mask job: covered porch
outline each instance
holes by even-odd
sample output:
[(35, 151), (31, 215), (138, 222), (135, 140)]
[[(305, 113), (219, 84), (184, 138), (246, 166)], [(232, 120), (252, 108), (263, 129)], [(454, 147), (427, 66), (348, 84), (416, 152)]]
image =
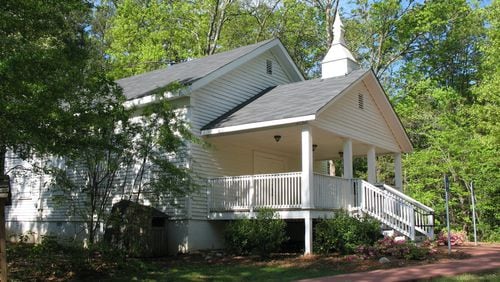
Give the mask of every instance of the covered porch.
[[(353, 176), (353, 161), (355, 157), (367, 159), (367, 182), (377, 184), (376, 169), (377, 155), (394, 154), (394, 187), (401, 189), (402, 181), (401, 152), (396, 152), (331, 132), (313, 124), (301, 123), (299, 124), (213, 136), (206, 139), (213, 145), (215, 155), (222, 159), (229, 155), (238, 162), (226, 163), (220, 160), (221, 177), (209, 177), (208, 200), (208, 209), (211, 218), (229, 218), (228, 212), (252, 212), (256, 209), (267, 208), (278, 210), (295, 210), (348, 209), (359, 205), (359, 193), (356, 189), (357, 180)], [(341, 176), (334, 176), (334, 168), (328, 165), (328, 160), (340, 160), (343, 167), (337, 169), (342, 171)]]
[[(316, 125), (305, 122), (295, 124), (242, 132), (213, 135), (207, 138), (214, 148), (215, 156), (222, 158), (228, 154), (239, 162), (230, 167), (224, 166), (222, 160), (220, 170), (232, 172), (235, 174), (208, 178), (207, 199), (208, 218), (214, 220), (230, 220), (246, 216), (252, 217), (259, 209), (268, 208), (277, 211), (282, 219), (300, 219), (305, 221), (305, 252), (310, 253), (312, 249), (312, 219), (331, 216), (340, 209), (349, 210), (357, 209), (363, 205), (364, 197), (362, 187), (362, 180), (353, 178), (353, 159), (359, 156), (367, 159), (367, 179), (369, 183), (376, 183), (376, 155), (394, 154), (395, 187), (402, 187), (401, 153), (393, 151), (327, 130)], [(328, 160), (342, 159), (342, 176), (333, 176), (326, 165)], [(242, 161), (247, 164), (240, 169), (236, 169)]]

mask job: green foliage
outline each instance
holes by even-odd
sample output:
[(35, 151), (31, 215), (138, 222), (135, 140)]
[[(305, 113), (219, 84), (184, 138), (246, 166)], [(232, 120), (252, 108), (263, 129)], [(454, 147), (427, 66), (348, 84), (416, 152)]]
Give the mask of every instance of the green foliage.
[(25, 158), (33, 153), (60, 153), (80, 142), (80, 138), (85, 133), (77, 131), (80, 126), (93, 121), (98, 113), (88, 108), (90, 102), (95, 103), (121, 99), (121, 93), (104, 75), (100, 68), (93, 65), (92, 44), (86, 31), (91, 10), (88, 2), (84, 0), (56, 1), (9, 1), (3, 1), (0, 10), (0, 79), (0, 114), (0, 151), (13, 150)]
[(343, 254), (352, 254), (359, 245), (371, 245), (382, 236), (381, 234), (380, 223), (368, 217), (363, 218), (360, 220), (350, 216), (347, 212), (341, 211), (334, 216), (333, 218), (321, 220), (315, 227), (314, 246), (316, 252), (326, 254), (336, 252)]
[(255, 219), (251, 219), (245, 218), (236, 220), (228, 224), (227, 228), (225, 232), (226, 245), (229, 251), (236, 254), (257, 254), (263, 257), (270, 255), (273, 252), (279, 251), (281, 244), (287, 240), (285, 233), (285, 229), (286, 223), (279, 218), (278, 214), (271, 210), (267, 209), (260, 209)]

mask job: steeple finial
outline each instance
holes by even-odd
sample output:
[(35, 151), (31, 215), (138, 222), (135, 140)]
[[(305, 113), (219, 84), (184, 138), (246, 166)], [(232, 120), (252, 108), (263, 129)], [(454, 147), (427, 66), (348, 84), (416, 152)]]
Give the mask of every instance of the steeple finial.
[(347, 49), (346, 44), (344, 38), (344, 27), (340, 17), (338, 9), (335, 14), (335, 17), (333, 25), (333, 38), (330, 49), (324, 58), (322, 62), (322, 78), (326, 79), (327, 78), (347, 75), (352, 71), (359, 68), (359, 65), (354, 58), (351, 52)]
[(344, 35), (344, 26), (340, 18), (338, 10), (337, 10), (335, 14), (335, 17), (333, 25), (333, 38), (332, 45), (338, 43), (345, 44)]

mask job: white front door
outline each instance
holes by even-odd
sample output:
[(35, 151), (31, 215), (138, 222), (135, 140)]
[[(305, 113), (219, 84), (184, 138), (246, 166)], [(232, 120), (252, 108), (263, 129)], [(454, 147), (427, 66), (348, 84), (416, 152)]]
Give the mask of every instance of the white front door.
[(286, 163), (286, 159), (282, 157), (267, 153), (259, 152), (255, 151), (254, 154), (254, 173), (256, 174), (277, 173), (286, 172), (287, 168)]

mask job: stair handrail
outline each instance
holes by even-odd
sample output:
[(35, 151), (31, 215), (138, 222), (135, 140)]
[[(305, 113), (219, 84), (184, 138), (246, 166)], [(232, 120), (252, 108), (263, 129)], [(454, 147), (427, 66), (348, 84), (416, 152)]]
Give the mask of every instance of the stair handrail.
[(410, 197), (401, 192), (394, 188), (388, 185), (384, 184), (383, 185), (384, 189), (393, 194), (418, 207), (430, 213), (434, 213), (434, 211), (433, 209)]
[[(414, 234), (414, 226), (412, 226), (409, 218), (406, 220), (400, 217), (395, 219), (401, 224), (396, 224), (388, 220), (386, 212), (382, 214), (380, 209), (372, 209), (376, 206), (371, 205), (377, 203), (377, 201), (371, 200), (366, 198), (367, 194), (365, 193), (368, 191), (372, 191), (381, 195), (386, 195), (390, 193), (389, 191), (385, 191), (381, 188), (374, 185), (364, 180), (360, 180), (359, 182), (361, 185), (361, 209), (363, 213), (366, 213), (371, 216), (383, 223), (387, 225), (413, 240), (415, 239)], [(405, 204), (410, 208), (411, 206), (411, 212), (413, 212), (415, 208), (409, 204)], [(402, 227), (406, 225), (406, 228)]]
[[(416, 231), (432, 239), (434, 235), (434, 210), (429, 207), (406, 195), (390, 186), (383, 184), (375, 185), (360, 179), (361, 199), (360, 207), (362, 212), (367, 214), (375, 218), (390, 227), (413, 240), (415, 240), (416, 235)], [(400, 203), (402, 209), (399, 214), (393, 213), (395, 211), (386, 210), (387, 207), (392, 207), (392, 205), (386, 206), (386, 201), (395, 201)]]

